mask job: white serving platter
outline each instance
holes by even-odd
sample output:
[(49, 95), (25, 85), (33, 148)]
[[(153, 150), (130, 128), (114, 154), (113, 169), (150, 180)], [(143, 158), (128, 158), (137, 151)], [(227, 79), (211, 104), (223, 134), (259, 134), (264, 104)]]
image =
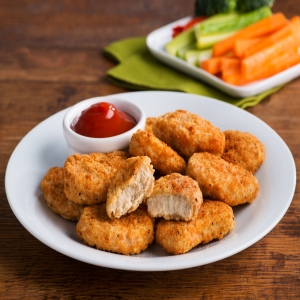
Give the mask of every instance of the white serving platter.
[(208, 73), (208, 72), (188, 63), (182, 59), (169, 54), (165, 50), (165, 46), (172, 38), (172, 29), (174, 26), (186, 24), (192, 17), (185, 17), (185, 18), (178, 20), (153, 31), (148, 35), (146, 40), (147, 46), (152, 55), (162, 62), (170, 66), (212, 86), (230, 95), (231, 96), (241, 98), (257, 95), (267, 90), (290, 81), (294, 79), (300, 75), (300, 64), (294, 66), (269, 78), (241, 86), (237, 86), (229, 84), (217, 77)]

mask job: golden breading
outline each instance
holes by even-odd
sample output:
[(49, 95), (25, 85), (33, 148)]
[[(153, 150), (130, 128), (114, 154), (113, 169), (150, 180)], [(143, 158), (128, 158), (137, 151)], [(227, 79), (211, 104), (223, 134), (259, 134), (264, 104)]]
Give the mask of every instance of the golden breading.
[(191, 178), (177, 173), (173, 173), (164, 177), (162, 177), (155, 181), (153, 192), (147, 200), (148, 212), (151, 217), (162, 217), (167, 220), (171, 219), (188, 221), (194, 219), (198, 215), (199, 209), (203, 201), (202, 194), (197, 182)]
[(152, 192), (154, 184), (154, 170), (151, 164), (150, 157), (145, 156), (128, 158), (125, 162), (116, 172), (110, 183), (107, 196), (106, 209), (107, 213), (110, 218), (118, 218), (137, 209), (138, 206), (142, 203), (145, 198), (150, 196)]
[(85, 208), (77, 225), (76, 228), (77, 235), (88, 245), (97, 249), (112, 252), (128, 255), (137, 254), (146, 249), (152, 242), (154, 238), (154, 220), (148, 215), (146, 210), (141, 206), (133, 212), (125, 215), (118, 219), (111, 219), (107, 216), (106, 209), (106, 204), (103, 203), (98, 205), (89, 206)]
[(41, 188), (43, 192), (45, 201), (52, 212), (59, 215), (68, 220), (75, 221), (79, 220), (80, 216), (83, 211), (84, 205), (75, 204), (67, 199), (64, 193), (64, 182), (63, 180), (64, 172), (63, 168), (53, 167), (48, 170), (41, 183)]
[(186, 164), (185, 160), (181, 157), (172, 149), (167, 145), (152, 134), (142, 130), (138, 130), (137, 132), (133, 134), (129, 147), (129, 151), (132, 156), (148, 156), (151, 160), (154, 169), (161, 173), (163, 175), (174, 173), (179, 173), (184, 174), (185, 172)]
[(229, 205), (233, 206), (244, 203), (251, 203), (257, 196), (259, 189), (258, 181), (253, 175), (252, 173), (237, 165), (229, 163), (221, 158), (205, 152), (203, 153), (196, 153), (190, 158), (188, 162), (186, 174), (197, 181), (204, 197), (206, 197), (223, 201)]
[(113, 151), (115, 152), (105, 154), (103, 153), (93, 153), (89, 155), (85, 154), (83, 155), (75, 154), (68, 157), (64, 165), (64, 191), (67, 198), (77, 204), (86, 204), (90, 205), (100, 203), (106, 201), (108, 188), (111, 180), (118, 168), (123, 164), (127, 157), (127, 153), (120, 151)]
[(175, 112), (167, 113), (159, 118), (154, 122), (152, 127), (154, 135), (170, 146), (182, 156), (187, 159), (195, 153), (205, 151), (220, 156), (223, 152), (225, 144), (225, 137), (223, 132), (208, 121), (195, 114), (192, 113), (185, 110), (176, 110)]
[(145, 131), (151, 133), (153, 133), (152, 126), (154, 122), (155, 122), (157, 118), (153, 117), (148, 117), (147, 119), (146, 117)]
[(249, 133), (245, 132), (230, 130), (224, 131), (225, 137), (225, 148), (221, 158), (231, 163), (236, 164), (241, 166), (250, 172), (255, 173), (262, 164), (265, 158), (265, 148), (263, 144), (253, 135)]
[(186, 222), (184, 221), (169, 221), (162, 219), (156, 226), (155, 239), (158, 244), (162, 246), (165, 251), (170, 254), (183, 254), (200, 244), (205, 244), (215, 239), (220, 240), (234, 228), (235, 224), (234, 216), (232, 208), (225, 203), (218, 201), (205, 200), (201, 206), (198, 216), (194, 220)]

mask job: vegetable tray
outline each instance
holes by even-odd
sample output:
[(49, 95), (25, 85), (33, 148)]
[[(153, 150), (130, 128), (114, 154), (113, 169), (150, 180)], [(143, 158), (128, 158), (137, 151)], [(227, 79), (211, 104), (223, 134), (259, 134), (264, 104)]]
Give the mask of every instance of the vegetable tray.
[(192, 17), (188, 16), (155, 30), (148, 35), (146, 40), (147, 46), (152, 55), (162, 62), (170, 66), (212, 86), (229, 95), (237, 98), (253, 96), (261, 93), (267, 90), (290, 81), (294, 79), (300, 75), (300, 64), (294, 66), (282, 72), (263, 80), (253, 82), (245, 85), (239, 86), (232, 85), (225, 82), (216, 76), (209, 74), (208, 72), (188, 63), (182, 59), (171, 55), (166, 52), (164, 48), (167, 43), (172, 40), (172, 28), (178, 25), (185, 25)]

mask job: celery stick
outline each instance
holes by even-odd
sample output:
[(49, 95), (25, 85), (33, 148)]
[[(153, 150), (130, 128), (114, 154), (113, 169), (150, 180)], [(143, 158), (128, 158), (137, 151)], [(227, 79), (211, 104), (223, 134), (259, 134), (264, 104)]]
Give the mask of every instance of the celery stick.
[(194, 43), (187, 46), (178, 50), (177, 52), (177, 56), (180, 58), (184, 59), (185, 55), (186, 52), (193, 49), (198, 49), (196, 48), (196, 44), (194, 41)]
[[(207, 19), (196, 25), (195, 25), (194, 29), (196, 37), (196, 38), (201, 35), (202, 35), (203, 28), (210, 28), (210, 26), (213, 26), (217, 24), (223, 24), (229, 22), (235, 21), (238, 19), (239, 15), (239, 14), (235, 12), (230, 12), (232, 13), (224, 14), (218, 14), (208, 18), (209, 19)], [(201, 25), (202, 23), (202, 27)]]
[(241, 29), (250, 25), (264, 18), (271, 16), (272, 14), (270, 7), (266, 6), (259, 9), (246, 13), (242, 14), (230, 13), (227, 16), (223, 14), (216, 15), (213, 17), (206, 20), (195, 26), (195, 33), (197, 38), (203, 35), (209, 35), (217, 33), (223, 33)]
[(172, 55), (176, 56), (178, 52), (178, 50), (182, 49), (194, 43), (195, 45), (196, 41), (196, 40), (193, 27), (190, 29), (189, 29), (180, 33), (167, 44), (166, 44), (165, 48), (168, 53)]
[(199, 67), (201, 62), (204, 60), (209, 59), (212, 55), (212, 48), (204, 50), (190, 50), (186, 51), (184, 58), (188, 63)]
[(197, 48), (200, 49), (205, 49), (211, 47), (215, 44), (224, 39), (236, 33), (238, 31), (234, 31), (230, 32), (218, 34), (206, 35), (199, 36), (197, 40)]

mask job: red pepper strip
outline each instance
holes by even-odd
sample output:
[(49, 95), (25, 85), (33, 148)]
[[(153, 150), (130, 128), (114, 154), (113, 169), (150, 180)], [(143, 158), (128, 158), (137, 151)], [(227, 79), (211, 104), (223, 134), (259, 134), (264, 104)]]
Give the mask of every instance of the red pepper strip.
[(183, 26), (177, 26), (172, 29), (173, 31), (172, 36), (173, 38), (178, 34), (183, 31)]
[(192, 27), (196, 24), (201, 22), (207, 18), (208, 17), (202, 16), (198, 16), (200, 17), (196, 17), (194, 18), (190, 21), (183, 27), (183, 31), (188, 29)]
[(179, 26), (181, 25), (176, 26), (172, 29), (173, 31), (172, 36), (173, 38), (177, 35), (183, 31), (184, 31), (192, 27), (196, 24), (202, 21), (208, 17), (200, 16), (192, 19), (186, 24), (183, 26)]

